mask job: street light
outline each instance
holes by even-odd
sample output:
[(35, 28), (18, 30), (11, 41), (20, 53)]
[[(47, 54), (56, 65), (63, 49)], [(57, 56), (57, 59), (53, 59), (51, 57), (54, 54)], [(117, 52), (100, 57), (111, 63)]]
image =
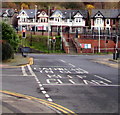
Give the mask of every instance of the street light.
[(100, 27), (98, 27), (99, 38), (98, 43), (98, 47), (99, 49), (98, 50), (100, 54)]
[(34, 20), (35, 24), (35, 30), (34, 30), (36, 33), (36, 26), (37, 14), (37, 5), (35, 5), (35, 22)]

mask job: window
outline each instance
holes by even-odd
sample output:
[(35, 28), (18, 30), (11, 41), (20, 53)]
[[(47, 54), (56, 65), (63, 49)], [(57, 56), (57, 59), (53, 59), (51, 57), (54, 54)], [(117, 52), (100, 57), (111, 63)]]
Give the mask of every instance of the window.
[(113, 24), (115, 24), (116, 20), (114, 18), (113, 20)]
[(107, 18), (107, 24), (109, 24), (109, 20)]

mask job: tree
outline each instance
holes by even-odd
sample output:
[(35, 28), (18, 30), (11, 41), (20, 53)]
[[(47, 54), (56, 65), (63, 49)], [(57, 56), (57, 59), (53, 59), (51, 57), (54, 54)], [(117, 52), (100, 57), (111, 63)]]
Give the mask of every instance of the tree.
[(94, 9), (96, 7), (90, 4), (87, 4), (86, 7), (89, 12), (90, 16), (91, 14), (92, 9)]
[(2, 28), (2, 40), (4, 40), (10, 44), (14, 50), (15, 51), (16, 51), (18, 47), (19, 39), (18, 35), (16, 33), (15, 29), (11, 26), (5, 23), (5, 22), (1, 22), (3, 23), (0, 23), (0, 25)]
[(21, 6), (21, 10), (22, 8), (25, 9), (29, 9), (29, 8), (28, 4), (22, 3)]

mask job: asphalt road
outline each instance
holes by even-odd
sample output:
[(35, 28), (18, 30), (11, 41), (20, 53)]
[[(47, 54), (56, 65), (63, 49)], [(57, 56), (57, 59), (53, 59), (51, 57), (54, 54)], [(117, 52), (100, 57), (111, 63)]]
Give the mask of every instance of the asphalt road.
[(2, 76), (2, 89), (29, 95), (50, 101), (52, 101), (65, 107), (77, 113), (111, 113), (118, 113), (118, 69), (113, 68), (108, 66), (93, 62), (92, 60), (96, 58), (113, 58), (109, 55), (104, 56), (88, 55), (54, 55), (40, 54), (42, 55), (36, 54), (30, 54), (34, 59), (34, 63), (33, 65), (19, 68), (3, 69)]

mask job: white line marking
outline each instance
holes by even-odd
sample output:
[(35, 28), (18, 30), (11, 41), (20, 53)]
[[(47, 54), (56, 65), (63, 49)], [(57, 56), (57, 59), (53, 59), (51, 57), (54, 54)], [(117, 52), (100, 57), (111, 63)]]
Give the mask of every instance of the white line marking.
[(61, 61), (65, 63), (67, 62), (63, 60), (59, 60)]
[(42, 85), (46, 85), (50, 86), (48, 85), (53, 86), (57, 85), (62, 86), (67, 86), (65, 85), (69, 86), (73, 85), (71, 86), (78, 86), (76, 85), (80, 86), (84, 86), (97, 87), (101, 87), (99, 86), (104, 87), (104, 86), (107, 87), (120, 87), (120, 85), (110, 84), (112, 85), (92, 85), (80, 84), (69, 84), (71, 83), (66, 84), (62, 83), (64, 84), (44, 84)]
[(2, 76), (33, 76), (31, 75), (12, 75), (2, 74)]
[(44, 94), (48, 93), (46, 91), (42, 91), (43, 95)]
[(32, 70), (30, 66), (31, 65), (27, 65), (28, 68), (31, 74), (31, 75), (36, 76), (34, 72)]
[(76, 66), (70, 63), (69, 64), (70, 66), (74, 67)]
[(40, 87), (42, 87), (42, 84), (39, 84)]
[(67, 75), (71, 80), (73, 77), (69, 75)]
[(93, 75), (96, 77), (106, 81), (110, 83), (112, 83), (110, 80), (103, 78), (97, 75)]
[[(28, 68), (32, 76), (34, 76), (34, 77), (36, 80), (39, 86), (42, 91), (42, 92), (46, 97), (50, 97), (49, 95), (45, 95), (48, 93), (44, 90), (44, 86), (43, 88), (41, 83), (40, 85), (40, 82), (38, 78), (32, 70), (31, 66), (29, 65), (27, 65)], [(48, 101), (54, 101), (50, 98), (48, 98)]]
[(36, 82), (39, 84), (40, 84), (40, 81)]
[(54, 101), (50, 98), (46, 99), (51, 102)]
[(46, 98), (51, 97), (47, 94), (45, 94), (45, 97), (48, 97)]
[(69, 79), (69, 80), (72, 84), (76, 84), (75, 83), (73, 80)]
[(59, 79), (56, 80), (61, 84), (64, 83)]
[(42, 87), (40, 87), (40, 90), (44, 90), (44, 88)]
[(35, 70), (37, 69), (35, 68), (34, 68)]
[(23, 75), (24, 76), (28, 76), (28, 75), (25, 70), (24, 66), (21, 67)]

